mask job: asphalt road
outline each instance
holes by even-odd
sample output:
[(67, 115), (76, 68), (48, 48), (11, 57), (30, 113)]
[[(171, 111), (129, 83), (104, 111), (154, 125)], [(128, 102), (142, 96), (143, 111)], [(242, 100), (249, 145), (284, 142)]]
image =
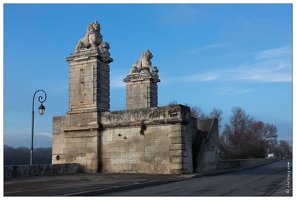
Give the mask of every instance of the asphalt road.
[(123, 191), (104, 194), (104, 196), (292, 196), (292, 159), (285, 159), (262, 166), (258, 168), (236, 172), (214, 176), (210, 176), (188, 179), (167, 184)]

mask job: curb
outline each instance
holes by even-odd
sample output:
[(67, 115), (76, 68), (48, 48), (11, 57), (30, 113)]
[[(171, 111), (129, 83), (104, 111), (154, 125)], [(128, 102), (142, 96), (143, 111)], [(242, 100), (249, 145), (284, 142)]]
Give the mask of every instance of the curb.
[(242, 171), (256, 168), (275, 162), (280, 160), (278, 159), (274, 160), (269, 161), (271, 162), (260, 163), (262, 164), (253, 165), (245, 167), (237, 168), (228, 169), (219, 171), (208, 172), (207, 174), (207, 172), (198, 174), (192, 177), (193, 178), (197, 178), (205, 176), (213, 176), (217, 175), (226, 174), (228, 173)]

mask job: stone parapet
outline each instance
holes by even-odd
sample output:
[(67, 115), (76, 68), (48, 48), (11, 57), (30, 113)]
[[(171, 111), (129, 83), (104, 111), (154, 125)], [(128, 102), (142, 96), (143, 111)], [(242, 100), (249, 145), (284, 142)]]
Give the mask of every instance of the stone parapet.
[(183, 169), (186, 162), (187, 153), (186, 146), (184, 143), (187, 129), (191, 119), (190, 114), (190, 108), (182, 105), (173, 105), (169, 106), (127, 110), (110, 112), (104, 112), (100, 113), (99, 128), (101, 143), (101, 148), (99, 156), (99, 161), (102, 172), (119, 172), (142, 173), (168, 173), (177, 174), (188, 173), (188, 170)]
[(10, 178), (20, 177), (35, 176), (44, 176), (53, 175), (70, 174), (82, 172), (83, 168), (83, 166), (77, 163), (71, 163), (69, 164), (44, 164), (36, 165), (38, 164), (32, 165), (5, 165), (4, 168), (4, 177), (5, 179)]

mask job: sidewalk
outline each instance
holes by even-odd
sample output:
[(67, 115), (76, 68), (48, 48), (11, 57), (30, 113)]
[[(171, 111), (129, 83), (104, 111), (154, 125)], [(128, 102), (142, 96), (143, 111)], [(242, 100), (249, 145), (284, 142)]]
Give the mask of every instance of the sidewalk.
[(195, 178), (203, 176), (210, 176), (228, 173), (236, 171), (239, 171), (261, 166), (263, 165), (259, 165), (255, 166), (251, 166), (243, 168), (238, 168), (223, 170), (219, 170), (207, 172), (182, 175), (160, 174), (148, 174), (126, 173), (101, 173), (87, 174), (81, 173), (64, 175), (46, 176), (25, 177), (19, 178), (13, 178), (4, 180), (4, 196), (84, 196), (99, 195), (104, 193), (150, 186), (154, 185), (158, 185), (190, 178)]

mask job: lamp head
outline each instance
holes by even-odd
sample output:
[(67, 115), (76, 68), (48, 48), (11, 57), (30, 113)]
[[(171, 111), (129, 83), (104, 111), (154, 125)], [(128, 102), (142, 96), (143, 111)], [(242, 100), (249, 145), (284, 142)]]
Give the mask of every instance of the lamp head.
[(41, 104), (38, 109), (39, 110), (39, 114), (42, 115), (45, 113), (45, 108), (42, 103)]

